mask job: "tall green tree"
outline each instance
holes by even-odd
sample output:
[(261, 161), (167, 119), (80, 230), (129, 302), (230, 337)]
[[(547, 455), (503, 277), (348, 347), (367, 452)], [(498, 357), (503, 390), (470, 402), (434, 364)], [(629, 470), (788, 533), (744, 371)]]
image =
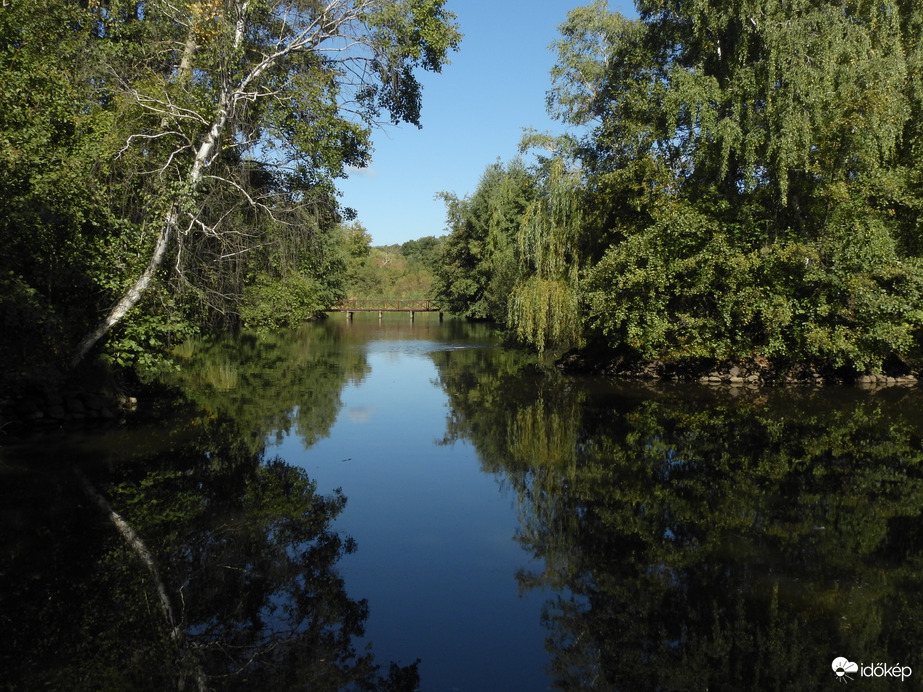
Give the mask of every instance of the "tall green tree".
[(532, 344), (541, 352), (548, 345), (570, 345), (579, 340), (580, 322), (578, 283), (581, 258), (579, 249), (583, 227), (583, 204), (582, 183), (579, 172), (567, 169), (563, 159), (557, 158), (550, 162), (538, 198), (529, 205), (522, 216), (516, 239), (523, 272), (513, 288), (508, 307), (508, 321), (520, 340)]
[(518, 158), (508, 164), (494, 163), (486, 168), (474, 193), (469, 197), (461, 199), (451, 193), (442, 193), (447, 209), (447, 225), (450, 232), (443, 247), (441, 257), (436, 266), (434, 281), (434, 296), (450, 312), (472, 318), (506, 322), (509, 297), (520, 274), (517, 236), (523, 215), (538, 193), (535, 177)]
[(75, 3), (52, 0), (39, 6), (25, 2), (6, 2), (0, 8), (0, 59), (3, 87), (0, 91), (0, 226), (0, 323), (5, 335), (0, 342), (0, 380), (9, 372), (38, 371), (56, 360), (63, 344), (75, 343), (83, 326), (74, 315), (82, 315), (97, 289), (92, 278), (105, 275), (108, 266), (99, 244), (115, 223), (104, 191), (110, 155), (106, 135), (113, 123), (107, 112), (91, 106), (95, 61), (85, 12)]
[(889, 357), (910, 357), (923, 316), (919, 309), (923, 286), (916, 221), (919, 187), (912, 151), (918, 142), (920, 9), (910, 3), (825, 0), (746, 2), (639, 0), (637, 21), (609, 13), (602, 2), (572, 11), (563, 27), (548, 105), (567, 123), (590, 128), (576, 151), (586, 171), (597, 244), (583, 290), (591, 329), (610, 345), (626, 347), (647, 358), (765, 356), (816, 361), (859, 370), (876, 369)]
[[(421, 94), (415, 68), (438, 72), (461, 38), (442, 0), (334, 0), (324, 4), (309, 0), (186, 0), (176, 3), (91, 2), (90, 10), (103, 66), (99, 78), (100, 99), (113, 104), (119, 115), (121, 147), (117, 157), (128, 188), (144, 181), (142, 206), (133, 210), (144, 240), (140, 253), (144, 260), (134, 276), (128, 271), (111, 293), (115, 304), (78, 345), (71, 363), (76, 365), (138, 302), (160, 273), (170, 266), (182, 278), (187, 259), (195, 263), (197, 249), (204, 243), (219, 260), (249, 252), (260, 243), (236, 226), (226, 203), (210, 207), (207, 202), (218, 197), (235, 200), (270, 223), (290, 223), (279, 210), (325, 203), (332, 190), (332, 179), (343, 174), (346, 165), (362, 165), (369, 159), (369, 129), (386, 110), (392, 121), (419, 124)], [(274, 168), (284, 184), (282, 192), (252, 187), (245, 174), (255, 162)]]

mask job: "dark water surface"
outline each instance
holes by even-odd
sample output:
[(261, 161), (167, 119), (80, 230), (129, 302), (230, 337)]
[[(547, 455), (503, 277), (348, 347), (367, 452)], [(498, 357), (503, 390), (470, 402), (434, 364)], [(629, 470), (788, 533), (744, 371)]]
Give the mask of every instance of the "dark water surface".
[[(445, 691), (620, 690), (823, 690), (845, 682), (859, 690), (917, 690), (923, 678), (923, 399), (916, 390), (717, 390), (695, 385), (642, 385), (563, 377), (532, 357), (499, 348), (483, 325), (373, 315), (346, 322), (342, 316), (297, 331), (186, 345), (176, 355), (183, 367), (169, 379), (184, 395), (159, 402), (150, 421), (106, 430), (48, 431), (0, 449), (0, 690), (325, 690), (356, 689)], [(92, 494), (95, 490), (134, 530), (150, 556), (129, 544)], [(839, 656), (856, 665), (833, 670)]]

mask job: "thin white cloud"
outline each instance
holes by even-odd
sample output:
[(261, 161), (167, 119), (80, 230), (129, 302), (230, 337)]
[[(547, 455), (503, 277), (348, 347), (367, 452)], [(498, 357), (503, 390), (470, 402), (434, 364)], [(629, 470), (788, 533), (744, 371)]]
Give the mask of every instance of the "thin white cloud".
[(358, 406), (356, 407), (351, 407), (347, 409), (346, 413), (351, 422), (356, 423), (367, 423), (375, 409), (375, 406)]

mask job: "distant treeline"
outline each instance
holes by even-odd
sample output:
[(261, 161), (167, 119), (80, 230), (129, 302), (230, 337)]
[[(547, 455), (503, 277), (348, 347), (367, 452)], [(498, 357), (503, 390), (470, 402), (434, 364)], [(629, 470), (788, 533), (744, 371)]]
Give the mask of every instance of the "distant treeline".
[(346, 278), (347, 298), (429, 298), (432, 291), (433, 269), (437, 266), (446, 238), (429, 236), (399, 244), (383, 246), (371, 246), (371, 237), (360, 224), (354, 222), (345, 228), (350, 239)]

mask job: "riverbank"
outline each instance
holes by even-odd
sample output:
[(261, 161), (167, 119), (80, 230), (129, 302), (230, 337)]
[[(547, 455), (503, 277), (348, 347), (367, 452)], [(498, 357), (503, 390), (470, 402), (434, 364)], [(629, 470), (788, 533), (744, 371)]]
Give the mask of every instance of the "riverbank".
[(143, 388), (128, 371), (116, 371), (102, 366), (88, 366), (76, 372), (67, 374), (51, 369), (45, 372), (18, 379), (7, 378), (5, 390), (0, 393), (0, 433), (7, 435), (56, 427), (123, 422), (138, 409), (138, 398)]
[(875, 389), (895, 386), (908, 387), (917, 386), (919, 374), (903, 363), (896, 360), (885, 364), (883, 372), (858, 374), (846, 369), (817, 366), (812, 364), (772, 362), (765, 357), (722, 361), (706, 359), (691, 359), (678, 362), (670, 362), (659, 360), (645, 361), (629, 355), (585, 349), (566, 352), (555, 364), (564, 372), (596, 375), (605, 377), (696, 382), (708, 385), (746, 387), (793, 384), (818, 386), (835, 385), (851, 385), (865, 389)]
[(36, 424), (49, 424), (78, 422), (88, 420), (115, 420), (124, 414), (135, 410), (137, 406), (137, 398), (123, 395), (115, 396), (105, 392), (66, 390), (52, 390), (23, 395), (10, 399), (0, 399), (0, 415), (3, 421)]

